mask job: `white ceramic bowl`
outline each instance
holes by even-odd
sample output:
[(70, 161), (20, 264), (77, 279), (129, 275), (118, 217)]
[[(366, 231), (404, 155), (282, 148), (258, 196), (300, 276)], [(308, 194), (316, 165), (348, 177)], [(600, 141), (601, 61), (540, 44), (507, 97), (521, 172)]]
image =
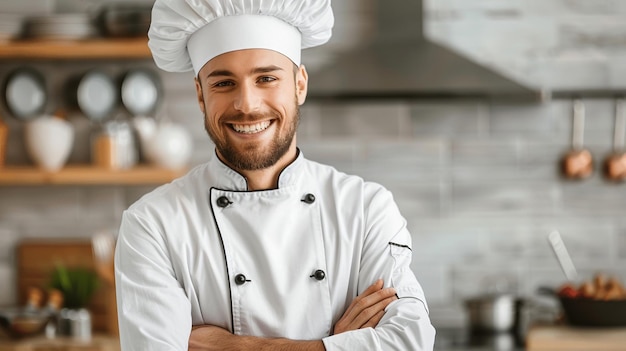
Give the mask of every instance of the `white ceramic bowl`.
[(52, 116), (43, 116), (27, 122), (25, 128), (25, 140), (27, 151), (32, 160), (40, 167), (47, 171), (54, 172), (60, 170), (65, 164), (71, 152), (74, 141), (74, 130), (72, 124), (65, 120)]
[(190, 159), (192, 150), (192, 143), (190, 134), (183, 126), (172, 123), (159, 123), (151, 138), (144, 140), (143, 146), (150, 161), (161, 167), (172, 170), (178, 170), (184, 168), (188, 163)]

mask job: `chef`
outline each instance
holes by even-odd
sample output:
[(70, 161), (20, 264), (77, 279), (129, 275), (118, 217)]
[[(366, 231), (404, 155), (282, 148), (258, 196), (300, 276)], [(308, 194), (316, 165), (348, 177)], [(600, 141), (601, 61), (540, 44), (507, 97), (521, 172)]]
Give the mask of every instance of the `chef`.
[(429, 318), (424, 292), (410, 268), (412, 238), (390, 192), (378, 185), (307, 159), (295, 142), (300, 107), (306, 99), (308, 75), (300, 60), (301, 49), (325, 43), (330, 37), (334, 19), (329, 0), (155, 0), (148, 42), (157, 66), (168, 71), (194, 71), (198, 104), (204, 116), (204, 126), (215, 146), (215, 153), (207, 163), (194, 167), (188, 174), (145, 195), (124, 212), (116, 248), (115, 261), (120, 337), (122, 350), (432, 350), (435, 332)]

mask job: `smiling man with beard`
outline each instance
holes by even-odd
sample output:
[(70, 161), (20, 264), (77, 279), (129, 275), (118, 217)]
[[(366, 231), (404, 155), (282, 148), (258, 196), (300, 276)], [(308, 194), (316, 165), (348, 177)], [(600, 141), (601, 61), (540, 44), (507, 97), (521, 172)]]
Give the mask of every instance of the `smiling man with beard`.
[(307, 159), (297, 147), (296, 138), (300, 107), (306, 100), (308, 76), (305, 67), (300, 64), (300, 49), (325, 43), (330, 37), (333, 19), (329, 0), (156, 0), (153, 11), (149, 45), (158, 66), (169, 71), (194, 70), (198, 102), (208, 134), (215, 145), (215, 155), (206, 163), (193, 168), (188, 174), (144, 196), (123, 213), (115, 256), (116, 284), (122, 350), (432, 350), (435, 332), (430, 322), (423, 290), (409, 267), (411, 259), (411, 236), (390, 192), (378, 185)]

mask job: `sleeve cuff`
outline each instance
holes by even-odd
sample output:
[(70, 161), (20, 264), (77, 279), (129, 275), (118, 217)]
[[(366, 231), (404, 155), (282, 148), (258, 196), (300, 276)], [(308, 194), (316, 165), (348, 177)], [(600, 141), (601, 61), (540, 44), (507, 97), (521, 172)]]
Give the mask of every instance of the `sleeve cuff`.
[(373, 328), (364, 328), (330, 336), (322, 339), (325, 347), (326, 351), (343, 351), (366, 350), (382, 350), (379, 341)]

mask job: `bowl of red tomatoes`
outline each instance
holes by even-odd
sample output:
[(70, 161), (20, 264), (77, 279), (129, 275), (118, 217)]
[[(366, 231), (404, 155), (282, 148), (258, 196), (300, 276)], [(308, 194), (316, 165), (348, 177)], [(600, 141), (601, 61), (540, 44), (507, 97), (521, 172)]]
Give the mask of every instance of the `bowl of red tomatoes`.
[(575, 326), (596, 327), (607, 327), (626, 326), (626, 289), (616, 277), (608, 277), (603, 274), (597, 274), (591, 279), (577, 284), (569, 282), (562, 285), (554, 292), (561, 304), (564, 316), (568, 323)]

